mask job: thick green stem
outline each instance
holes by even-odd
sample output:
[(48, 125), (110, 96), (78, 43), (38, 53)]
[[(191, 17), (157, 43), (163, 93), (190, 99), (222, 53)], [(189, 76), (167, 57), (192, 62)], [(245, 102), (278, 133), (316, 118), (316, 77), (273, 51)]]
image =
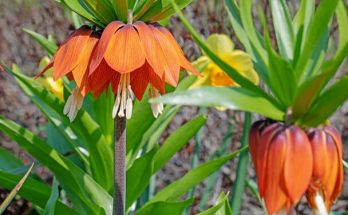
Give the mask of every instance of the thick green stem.
[(115, 135), (116, 133), (114, 148), (114, 210), (113, 215), (125, 215), (125, 205), (126, 183), (125, 185), (126, 179), (126, 123), (126, 118), (122, 117), (123, 118), (117, 117), (115, 124)]
[[(249, 151), (245, 151), (240, 154), (240, 156), (237, 169), (237, 173), (235, 181), (233, 185), (231, 198), (230, 201), (231, 206), (233, 211), (233, 214), (239, 214), (242, 202), (244, 190), (245, 189), (247, 172), (248, 171), (249, 155)], [(245, 115), (243, 129), (242, 140), (240, 148), (242, 148), (248, 145), (248, 137), (249, 131), (251, 124), (251, 113), (245, 111)]]

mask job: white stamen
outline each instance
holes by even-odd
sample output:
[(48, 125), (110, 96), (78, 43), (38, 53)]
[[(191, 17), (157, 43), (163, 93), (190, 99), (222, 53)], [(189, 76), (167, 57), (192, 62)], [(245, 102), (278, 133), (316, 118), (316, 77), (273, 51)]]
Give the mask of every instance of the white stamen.
[(71, 122), (75, 119), (78, 113), (78, 110), (81, 109), (83, 102), (83, 98), (84, 98), (81, 94), (78, 88), (75, 88), (72, 93), (69, 97), (64, 107), (63, 113), (65, 114), (63, 115), (67, 115)]
[[(161, 114), (163, 113), (164, 106), (163, 108), (163, 103), (151, 103), (151, 107), (154, 117), (156, 118)], [(151, 86), (149, 90), (149, 97), (152, 98), (156, 98), (161, 97), (161, 96), (158, 90), (151, 85)]]
[(315, 215), (328, 215), (328, 214), (322, 195), (318, 192), (315, 194), (314, 201), (316, 205), (316, 209), (313, 210), (315, 211), (313, 211)]
[(115, 119), (116, 115), (120, 116), (118, 117), (122, 117), (126, 116), (127, 119), (130, 119), (132, 115), (133, 104), (132, 100), (133, 101), (135, 97), (130, 84), (130, 74), (128, 73), (126, 74), (122, 74), (120, 80), (118, 87), (117, 95), (116, 98), (112, 114)]

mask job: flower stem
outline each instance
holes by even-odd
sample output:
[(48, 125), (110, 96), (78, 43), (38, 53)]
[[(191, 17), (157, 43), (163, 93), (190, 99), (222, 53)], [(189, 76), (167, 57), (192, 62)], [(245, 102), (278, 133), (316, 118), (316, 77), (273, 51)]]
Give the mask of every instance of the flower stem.
[(113, 215), (125, 215), (125, 210), (126, 178), (126, 167), (125, 163), (126, 159), (126, 118), (117, 116), (115, 123), (115, 133), (116, 135), (114, 147), (114, 211)]

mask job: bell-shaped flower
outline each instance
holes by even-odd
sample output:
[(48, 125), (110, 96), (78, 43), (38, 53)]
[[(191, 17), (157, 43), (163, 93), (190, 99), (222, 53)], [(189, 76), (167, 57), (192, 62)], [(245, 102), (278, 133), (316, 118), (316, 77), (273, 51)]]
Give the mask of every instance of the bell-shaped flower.
[(307, 198), (310, 205), (317, 214), (324, 215), (329, 213), (332, 204), (337, 198), (342, 188), (343, 180), (342, 148), (342, 141), (339, 132), (331, 126), (325, 126), (321, 128), (315, 128), (309, 129), (308, 134), (313, 153), (313, 160), (314, 162), (312, 180), (307, 192)]
[(313, 168), (313, 162), (311, 146), (305, 132), (295, 125), (287, 126), (279, 122), (273, 123), (267, 126), (263, 123), (257, 122), (251, 129), (249, 137), (250, 150), (256, 171), (258, 185), (259, 189), (260, 197), (264, 200), (266, 208), (269, 214), (289, 211), (291, 205), (296, 205), (304, 194), (310, 182)]
[[(199, 74), (185, 57), (181, 49), (169, 31), (158, 24), (146, 24), (140, 21), (133, 24), (125, 24), (118, 21), (113, 21), (105, 29), (97, 46), (93, 54), (90, 65), (90, 85), (92, 89), (101, 89), (110, 82), (116, 95), (116, 99), (113, 112), (113, 116), (125, 117), (130, 118), (132, 110), (132, 100), (136, 97), (140, 101), (149, 83), (150, 85), (150, 97), (158, 97), (161, 93), (165, 93), (164, 84), (167, 83), (175, 87), (178, 83), (180, 70), (185, 69), (195, 74)], [(151, 105), (155, 117), (163, 111), (163, 105)]]
[[(214, 53), (238, 72), (256, 85), (259, 83), (259, 78), (255, 70), (254, 70), (252, 61), (249, 55), (243, 51), (234, 49), (234, 44), (230, 38), (226, 35), (222, 34), (213, 34), (207, 38), (206, 44)], [(194, 83), (192, 87), (196, 87), (204, 85), (217, 86), (228, 86), (226, 87), (239, 86), (236, 82), (222, 70), (213, 62), (209, 58), (209, 57), (204, 55), (197, 59), (194, 63), (197, 67), (206, 65), (205, 69), (202, 71), (203, 77), (198, 78), (198, 80)]]

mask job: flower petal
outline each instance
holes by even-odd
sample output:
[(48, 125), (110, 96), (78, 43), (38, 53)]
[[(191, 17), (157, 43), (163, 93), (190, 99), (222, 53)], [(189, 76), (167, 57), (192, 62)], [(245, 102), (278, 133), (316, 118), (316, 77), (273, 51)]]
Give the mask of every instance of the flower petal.
[(213, 34), (209, 36), (206, 42), (207, 46), (216, 54), (220, 57), (225, 54), (232, 51), (234, 49), (234, 45), (232, 41), (227, 35), (221, 34)]
[(95, 71), (95, 72), (90, 75), (89, 74), (88, 83), (89, 81), (88, 85), (89, 89), (93, 91), (98, 91), (101, 87), (102, 89), (104, 85), (110, 81), (113, 73), (118, 73), (115, 71), (110, 67), (109, 67), (107, 63), (103, 60), (99, 65)]
[(137, 32), (132, 25), (126, 25), (120, 29), (114, 34), (110, 40), (108, 47), (104, 55), (105, 60), (111, 68), (120, 73), (128, 73), (133, 71), (141, 67), (145, 62), (145, 56), (142, 49), (139, 36)]
[(297, 204), (300, 199), (308, 187), (312, 176), (313, 166), (313, 158), (311, 146), (308, 139), (306, 134), (299, 127), (295, 126), (291, 126), (285, 130), (287, 138), (286, 140), (287, 148), (287, 153), (284, 168), (284, 172), (285, 184), (289, 198), (293, 204)]
[(81, 27), (81, 28), (75, 31), (70, 38), (70, 39), (60, 46), (54, 57), (53, 70), (54, 70), (53, 74), (53, 78), (56, 80), (63, 75), (64, 75), (70, 72), (77, 66), (79, 62), (81, 57), (82, 51), (85, 47), (86, 46), (90, 36), (92, 34), (92, 30), (87, 27)]
[(90, 73), (93, 73), (97, 68), (102, 61), (104, 57), (104, 55), (108, 47), (110, 40), (116, 31), (123, 26), (125, 24), (119, 21), (114, 21), (107, 25), (107, 26), (104, 30), (96, 48), (94, 52), (93, 53), (93, 57), (91, 61), (90, 68)]

